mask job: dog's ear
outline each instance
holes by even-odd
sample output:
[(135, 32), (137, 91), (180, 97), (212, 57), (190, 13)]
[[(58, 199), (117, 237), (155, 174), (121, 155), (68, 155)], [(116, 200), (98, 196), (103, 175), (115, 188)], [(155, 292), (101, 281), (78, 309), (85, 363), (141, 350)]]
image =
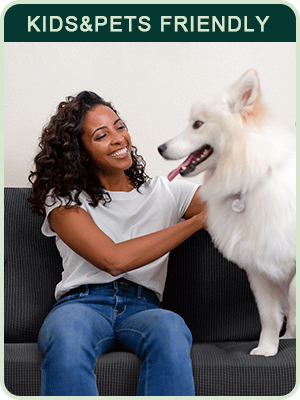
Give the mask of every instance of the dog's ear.
[(250, 111), (254, 105), (260, 98), (260, 88), (259, 79), (257, 73), (253, 70), (249, 70), (230, 88), (229, 93), (229, 107), (233, 113), (246, 111)]

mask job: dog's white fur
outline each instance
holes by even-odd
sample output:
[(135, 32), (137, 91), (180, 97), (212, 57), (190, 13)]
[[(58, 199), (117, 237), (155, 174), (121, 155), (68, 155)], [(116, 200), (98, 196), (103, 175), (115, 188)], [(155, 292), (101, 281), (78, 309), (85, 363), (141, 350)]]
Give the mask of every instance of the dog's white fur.
[[(259, 311), (262, 328), (258, 347), (252, 350), (251, 354), (271, 356), (278, 352), (279, 337), (284, 315), (288, 316), (287, 329), (285, 337), (295, 337), (296, 327), (296, 281), (295, 268), (296, 246), (296, 138), (295, 131), (279, 123), (262, 102), (258, 75), (253, 69), (246, 73), (228, 90), (208, 104), (193, 106), (188, 127), (179, 135), (164, 144), (163, 156), (168, 159), (176, 159), (184, 157), (207, 144), (213, 148), (213, 152), (206, 160), (199, 164), (189, 176), (196, 175), (205, 171), (202, 193), (208, 204), (207, 228), (215, 244), (225, 257), (246, 271)], [(244, 209), (240, 212), (233, 211), (232, 204), (235, 199)], [(195, 121), (204, 122), (200, 129), (194, 126)]]

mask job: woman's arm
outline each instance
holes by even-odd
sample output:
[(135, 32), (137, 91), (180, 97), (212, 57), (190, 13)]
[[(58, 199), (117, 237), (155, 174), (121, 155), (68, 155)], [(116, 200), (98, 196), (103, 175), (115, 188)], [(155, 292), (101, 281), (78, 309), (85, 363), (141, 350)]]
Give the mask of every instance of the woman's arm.
[(201, 185), (197, 190), (192, 199), (189, 206), (186, 211), (184, 215), (184, 218), (187, 219), (191, 218), (193, 216), (198, 214), (202, 212), (206, 209), (206, 203), (202, 197), (201, 194)]
[(197, 231), (201, 229), (205, 226), (205, 210), (189, 219), (178, 224), (154, 233), (115, 244), (103, 231), (101, 231), (87, 212), (79, 207), (66, 208), (62, 206), (53, 210), (48, 217), (50, 228), (75, 252), (98, 268), (109, 273), (114, 276), (117, 276), (128, 271), (136, 269), (157, 259), (172, 250)]

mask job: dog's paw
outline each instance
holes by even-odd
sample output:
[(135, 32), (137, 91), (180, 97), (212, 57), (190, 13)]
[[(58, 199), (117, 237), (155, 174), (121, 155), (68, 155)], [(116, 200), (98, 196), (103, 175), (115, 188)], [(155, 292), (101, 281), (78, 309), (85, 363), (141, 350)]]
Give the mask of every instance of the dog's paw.
[(266, 346), (259, 346), (253, 349), (250, 353), (250, 355), (262, 355), (266, 357), (268, 357), (276, 355), (278, 351), (278, 346), (274, 345), (270, 345)]

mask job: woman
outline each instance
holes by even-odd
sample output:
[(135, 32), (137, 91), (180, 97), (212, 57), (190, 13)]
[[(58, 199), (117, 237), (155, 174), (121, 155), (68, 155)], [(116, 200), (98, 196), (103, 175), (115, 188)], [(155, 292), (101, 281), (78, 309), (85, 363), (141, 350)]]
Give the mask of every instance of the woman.
[(55, 292), (57, 302), (45, 320), (39, 335), (39, 349), (45, 357), (42, 366), (42, 395), (98, 395), (95, 377), (93, 371), (98, 357), (112, 348), (117, 341), (125, 348), (137, 354), (142, 364), (138, 391), (138, 395), (195, 395), (190, 353), (192, 341), (191, 333), (179, 315), (159, 308), (165, 283), (168, 253), (194, 233), (205, 226), (205, 205), (199, 196), (199, 187), (193, 183), (179, 180), (172, 183), (161, 177), (151, 179), (144, 173), (145, 161), (137, 154), (125, 125), (112, 105), (94, 93), (85, 91), (59, 104), (57, 111), (43, 131), (40, 143), (41, 150), (34, 160), (36, 168), (29, 178), (34, 187), (31, 202), (34, 211), (46, 215), (41, 231), (47, 236), (54, 236), (63, 261), (64, 272)]

